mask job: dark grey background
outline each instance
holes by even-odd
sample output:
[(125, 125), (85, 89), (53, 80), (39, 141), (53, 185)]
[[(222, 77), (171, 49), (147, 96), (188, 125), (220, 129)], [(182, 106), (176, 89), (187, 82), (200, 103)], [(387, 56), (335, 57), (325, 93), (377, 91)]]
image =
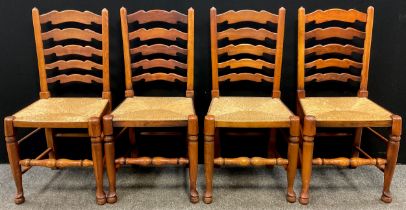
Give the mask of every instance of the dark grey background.
[[(369, 5), (375, 6), (375, 21), (373, 33), (369, 84), (370, 98), (393, 112), (405, 117), (406, 105), (405, 95), (406, 87), (405, 79), (406, 73), (404, 67), (406, 63), (406, 58), (403, 50), (406, 46), (406, 2), (402, 0), (387, 1), (343, 0), (283, 1), (273, 0), (240, 1), (234, 0), (223, 1), (183, 0), (176, 1), (162, 0), (139, 0), (135, 1), (103, 0), (70, 1), (66, 0), (41, 0), (37, 1), (0, 1), (0, 45), (1, 49), (0, 56), (1, 65), (0, 70), (0, 118), (10, 115), (37, 99), (39, 90), (37, 64), (31, 16), (31, 9), (36, 6), (43, 13), (56, 9), (61, 10), (67, 9), (86, 10), (99, 13), (103, 7), (109, 9), (110, 29), (110, 60), (111, 82), (114, 106), (124, 99), (124, 74), (119, 13), (120, 7), (125, 6), (130, 13), (137, 10), (162, 9), (169, 10), (174, 9), (187, 14), (188, 7), (193, 7), (195, 12), (195, 107), (200, 118), (201, 134), (203, 130), (202, 121), (210, 102), (211, 78), (209, 25), (209, 8), (215, 6), (219, 13), (232, 9), (236, 10), (243, 9), (266, 10), (277, 13), (279, 7), (283, 6), (287, 9), (282, 79), (281, 85), (282, 99), (291, 109), (295, 111), (296, 75), (297, 11), (300, 6), (304, 6), (308, 12), (316, 9), (339, 8), (349, 9), (354, 8), (364, 12)], [(82, 139), (61, 139), (56, 143), (62, 153), (68, 156), (89, 156), (89, 141)], [(226, 140), (228, 145), (236, 141), (236, 146), (227, 148), (244, 153), (255, 154), (266, 147), (261, 146), (266, 141), (257, 141), (253, 138)], [(44, 149), (44, 139), (42, 135), (36, 135), (33, 140), (25, 142), (22, 146), (23, 156), (38, 154)], [(151, 140), (152, 143), (145, 141), (146, 149), (154, 153), (154, 148), (165, 145), (162, 150), (169, 148), (173, 154), (178, 153), (183, 144), (177, 143), (171, 143), (169, 138), (159, 141)], [(350, 141), (339, 140), (336, 144), (322, 142), (320, 148), (316, 144), (316, 149), (335, 152), (339, 149), (349, 151)], [(367, 135), (362, 145), (373, 154), (381, 155), (384, 150), (383, 145), (375, 142), (371, 136)], [(7, 155), (3, 138), (0, 142), (0, 162), (7, 162)], [(399, 163), (406, 163), (406, 147), (402, 142), (399, 157)], [(200, 159), (204, 148), (200, 143)], [(328, 148), (325, 144), (334, 146)], [(200, 142), (204, 139), (200, 135)], [(0, 132), (3, 136), (3, 127)]]

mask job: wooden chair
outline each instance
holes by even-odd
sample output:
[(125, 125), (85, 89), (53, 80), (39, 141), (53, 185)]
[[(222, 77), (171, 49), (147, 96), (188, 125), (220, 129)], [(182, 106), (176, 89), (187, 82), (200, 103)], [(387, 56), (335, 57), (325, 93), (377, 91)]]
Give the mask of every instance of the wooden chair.
[[(204, 158), (206, 182), (206, 191), (204, 197), (204, 203), (212, 203), (212, 181), (214, 165), (225, 166), (231, 165), (240, 166), (265, 166), (282, 165), (287, 167), (288, 184), (287, 197), (288, 202), (296, 202), (296, 197), (293, 187), (297, 167), (299, 134), (299, 118), (292, 113), (283, 103), (280, 99), (280, 82), (282, 62), (285, 16), (285, 9), (280, 7), (278, 16), (266, 11), (242, 10), (238, 11), (228, 11), (218, 15), (213, 7), (210, 12), (211, 34), (212, 80), (212, 100), (208, 113), (205, 118), (204, 131), (205, 138), (204, 143)], [(278, 157), (266, 158), (256, 157), (250, 158), (246, 157), (226, 158), (220, 157), (219, 149), (218, 128), (271, 128), (271, 133), (275, 133), (275, 128), (290, 128), (288, 159)], [(273, 83), (272, 97), (240, 97), (220, 96), (219, 89), (219, 82), (229, 81), (231, 82), (238, 81), (264, 82)], [(249, 22), (259, 24), (263, 27), (270, 22), (277, 25), (277, 34), (264, 28), (257, 29), (246, 27), (234, 29), (232, 24), (228, 29), (218, 32), (218, 24), (226, 24)], [(230, 41), (239, 40), (239, 44), (235, 45), (231, 43), (223, 47), (218, 47), (219, 41), (226, 39)], [(259, 57), (255, 60), (246, 57), (235, 61), (231, 56), (236, 55), (243, 56), (248, 54)], [(276, 50), (266, 44), (267, 38), (276, 41)], [(271, 63), (265, 60), (264, 54), (275, 56), (275, 63)], [(228, 54), (230, 59), (223, 62), (218, 62), (219, 55)], [(234, 73), (241, 67), (249, 68), (250, 73)], [(250, 44), (247, 39), (259, 41), (264, 44), (254, 45)], [(272, 74), (269, 69), (274, 69), (273, 76), (267, 76)], [(275, 135), (271, 135), (271, 141), (275, 140)]]
[[(390, 186), (397, 160), (401, 130), (401, 117), (393, 114), (367, 98), (368, 94), (367, 87), (373, 24), (374, 8), (369, 7), (366, 14), (353, 9), (347, 10), (338, 9), (318, 10), (305, 15), (305, 8), (300, 8), (298, 13), (298, 111), (304, 122), (303, 126), (302, 181), (302, 190), (299, 201), (303, 204), (309, 203), (309, 188), (311, 176), (312, 165), (333, 165), (355, 167), (365, 165), (375, 165), (384, 172), (384, 185), (381, 200), (387, 203), (391, 202)], [(313, 141), (316, 134), (316, 127), (343, 127), (354, 128), (355, 132), (353, 144), (354, 150), (351, 159), (343, 157), (332, 159), (313, 158)], [(315, 80), (314, 86), (320, 82), (333, 81), (346, 83), (350, 81), (359, 83), (358, 97), (305, 97), (305, 84)], [(360, 148), (363, 127), (377, 135), (387, 146), (387, 159), (373, 158)], [(359, 30), (352, 27), (335, 27), (319, 28), (321, 24), (331, 23), (331, 25), (336, 25), (337, 21), (353, 26), (356, 22), (365, 24), (365, 30)], [(392, 129), (388, 140), (371, 127), (388, 127)], [(324, 55), (330, 54), (328, 59), (318, 59), (307, 61), (309, 57)], [(311, 46), (306, 46), (311, 39), (324, 42)], [(307, 31), (305, 27), (314, 22), (316, 28)], [(353, 59), (354, 54), (362, 56), (358, 62)], [(338, 73), (329, 71), (332, 67), (341, 69)], [(361, 39), (361, 46), (355, 46), (356, 38)], [(348, 58), (341, 59), (336, 57), (338, 54)], [(343, 41), (347, 44), (337, 44), (338, 40)], [(360, 153), (367, 158), (359, 158)]]
[[(40, 15), (38, 9), (33, 8), (32, 15), (38, 63), (40, 86), (40, 99), (11, 116), (5, 118), (4, 122), (6, 143), (9, 160), (17, 190), (14, 203), (20, 204), (25, 201), (22, 184), (22, 174), (29, 170), (32, 166), (40, 166), (52, 168), (75, 167), (93, 167), (96, 180), (96, 199), (98, 204), (104, 204), (106, 200), (103, 188), (103, 171), (101, 125), (101, 117), (109, 112), (110, 108), (109, 61), (108, 14), (107, 10), (103, 9), (102, 14), (98, 15), (88, 11), (82, 12), (73, 10), (55, 11)], [(92, 145), (92, 160), (79, 160), (57, 159), (54, 144), (54, 137), (64, 135), (54, 133), (53, 128), (86, 128), (91, 139)], [(102, 98), (68, 97), (52, 97), (48, 88), (48, 84), (58, 82), (62, 84), (74, 82), (87, 83), (97, 82), (103, 85)], [(19, 144), (35, 133), (44, 128), (48, 148), (35, 159), (20, 160)], [(93, 24), (101, 25), (101, 33), (89, 29), (69, 28), (60, 29), (58, 24), (64, 24), (74, 22), (85, 26)], [(94, 39), (102, 43), (102, 49), (74, 44), (60, 45), (61, 41), (75, 41), (80, 40), (86, 42)], [(102, 64), (89, 60), (57, 60), (64, 56), (72, 56), (72, 55), (85, 57), (98, 56), (102, 58)], [(14, 133), (17, 127), (28, 128), (36, 128), (34, 131), (17, 141)], [(88, 74), (63, 74), (70, 69), (81, 69), (76, 71), (97, 72), (102, 73), (102, 78)], [(65, 72), (52, 77), (46, 75), (55, 70)], [(48, 31), (44, 31), (44, 24), (51, 24), (53, 29)], [(44, 41), (53, 41), (50, 48), (44, 48)], [(57, 57), (55, 62), (48, 62), (47, 58), (53, 55)], [(75, 134), (74, 136), (84, 136)], [(49, 159), (44, 159), (47, 155)]]
[[(107, 202), (112, 203), (116, 202), (116, 175), (115, 166), (128, 164), (145, 166), (176, 165), (189, 165), (190, 191), (190, 201), (194, 203), (199, 202), (199, 196), (196, 187), (198, 156), (198, 123), (193, 104), (194, 60), (194, 10), (190, 8), (187, 16), (176, 11), (153, 10), (147, 11), (142, 10), (128, 15), (126, 8), (121, 8), (120, 12), (121, 20), (125, 66), (126, 98), (111, 114), (103, 118), (107, 172), (109, 179), (109, 192), (107, 196)], [(136, 152), (132, 152), (130, 157), (122, 157), (115, 160), (115, 153), (113, 133), (113, 127), (119, 127), (124, 129), (118, 135), (128, 128), (129, 132), (130, 144), (135, 146), (135, 128), (150, 127), (187, 127), (188, 153), (188, 158), (138, 157)], [(178, 82), (186, 83), (186, 97), (156, 97), (134, 96), (133, 82), (143, 81), (147, 82), (154, 81)], [(187, 50), (176, 44), (168, 46), (161, 40), (175, 41), (178, 39), (187, 41)], [(143, 28), (147, 24), (155, 24), (152, 29), (140, 28), (130, 32), (128, 26), (136, 22)], [(187, 34), (175, 28), (177, 23), (187, 24)], [(176, 60), (178, 54), (187, 55), (187, 64)], [(170, 29), (156, 27), (156, 24), (172, 25)], [(138, 40), (141, 44), (131, 48), (129, 44)], [(143, 59), (147, 55), (154, 55), (154, 59)], [(163, 55), (171, 56), (175, 59), (162, 59)], [(143, 41), (157, 41), (149, 45)], [(139, 61), (132, 61), (132, 57), (140, 59)], [(136, 73), (145, 70), (151, 71), (144, 73)], [(185, 76), (173, 72), (180, 71)]]

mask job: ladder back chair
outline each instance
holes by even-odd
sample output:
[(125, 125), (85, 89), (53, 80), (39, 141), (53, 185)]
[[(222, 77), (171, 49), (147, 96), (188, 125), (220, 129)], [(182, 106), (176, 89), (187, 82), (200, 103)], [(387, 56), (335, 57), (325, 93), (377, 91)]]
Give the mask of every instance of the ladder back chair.
[[(205, 118), (204, 131), (204, 157), (206, 185), (206, 191), (203, 199), (205, 203), (212, 203), (213, 168), (214, 164), (218, 166), (266, 166), (281, 165), (287, 168), (288, 183), (286, 199), (290, 202), (296, 202), (296, 197), (293, 187), (297, 166), (299, 142), (299, 118), (292, 113), (283, 103), (280, 99), (280, 82), (282, 62), (285, 16), (285, 9), (280, 7), (278, 15), (263, 10), (259, 11), (248, 10), (230, 11), (217, 15), (216, 9), (212, 8), (210, 12), (212, 71), (212, 99), (208, 113)], [(277, 156), (272, 156), (267, 158), (257, 157), (250, 157), (227, 158), (220, 157), (218, 128), (271, 128), (271, 135), (270, 140), (274, 142), (276, 137), (275, 128), (290, 128), (290, 133), (288, 148), (288, 160)], [(273, 85), (272, 97), (242, 97), (220, 96), (219, 83), (227, 81), (246, 81), (254, 83), (266, 82)], [(258, 29), (250, 27), (237, 27), (236, 23), (241, 24), (247, 23), (260, 25)], [(277, 25), (277, 33), (266, 29), (269, 24)], [(219, 42), (226, 39), (239, 42), (229, 42), (218, 48)], [(226, 23), (228, 28), (221, 31), (217, 30), (218, 25)], [(227, 61), (219, 62), (219, 56), (228, 54)], [(269, 62), (264, 54), (274, 56), (274, 63)], [(275, 48), (270, 47), (267, 41), (271, 41), (277, 44)], [(250, 44), (251, 40), (261, 42), (257, 45)], [(237, 70), (247, 70), (242, 68), (249, 68), (248, 72), (242, 72)], [(240, 59), (235, 59), (234, 55), (238, 55)], [(250, 59), (254, 56), (258, 59)]]
[[(298, 14), (298, 112), (303, 120), (302, 163), (302, 190), (299, 201), (303, 204), (309, 203), (309, 188), (311, 176), (312, 165), (334, 165), (353, 168), (364, 165), (374, 165), (384, 172), (384, 185), (381, 200), (387, 203), (391, 202), (390, 185), (397, 160), (401, 130), (401, 117), (393, 114), (367, 98), (368, 94), (367, 87), (374, 13), (374, 7), (368, 7), (367, 14), (353, 9), (347, 10), (337, 9), (319, 10), (306, 14), (304, 8), (300, 8)], [(313, 158), (313, 146), (317, 128), (322, 127), (354, 128), (353, 152), (351, 158), (340, 157), (331, 159)], [(305, 84), (312, 82), (315, 86), (320, 87), (319, 83), (333, 81), (343, 85), (353, 82), (359, 83), (358, 95), (354, 97), (306, 97), (305, 90)], [(378, 136), (387, 146), (387, 155), (386, 159), (372, 157), (360, 148), (363, 128)], [(378, 133), (373, 127), (387, 127), (391, 129), (389, 139)], [(316, 28), (312, 29), (306, 29), (312, 22)], [(307, 46), (310, 40), (316, 41), (314, 45)], [(356, 39), (361, 39), (361, 44), (356, 45)], [(346, 29), (338, 24), (350, 25)], [(328, 55), (328, 59), (320, 58), (320, 56)], [(355, 28), (357, 23), (361, 23), (361, 27)], [(330, 23), (328, 27), (320, 25)], [(357, 62), (355, 55), (360, 55)], [(359, 158), (360, 153), (366, 158)]]
[[(144, 166), (175, 165), (189, 165), (190, 191), (190, 201), (194, 203), (199, 202), (199, 196), (196, 187), (198, 156), (198, 123), (193, 104), (194, 60), (194, 9), (190, 8), (187, 15), (175, 11), (153, 10), (147, 11), (141, 10), (128, 15), (125, 8), (120, 9), (125, 67), (126, 98), (111, 114), (103, 118), (107, 172), (109, 179), (109, 192), (107, 196), (107, 202), (112, 203), (116, 202), (116, 167), (127, 164)], [(128, 128), (131, 147), (135, 147), (135, 128), (150, 127), (187, 127), (188, 158), (138, 157), (136, 150), (131, 152), (131, 157), (123, 157), (115, 159), (114, 137), (113, 132), (114, 127), (121, 127), (123, 131)], [(176, 82), (186, 83), (186, 97), (156, 97), (134, 96), (133, 82), (149, 82), (154, 81), (169, 82), (169, 84)], [(129, 31), (130, 25), (136, 23), (141, 27), (146, 27), (152, 22), (152, 28), (140, 28)], [(187, 56), (187, 64), (177, 60), (179, 54)], [(187, 32), (177, 30), (179, 24), (187, 25)], [(187, 50), (176, 43), (181, 40), (187, 44)], [(169, 29), (159, 27), (163, 25), (170, 25)], [(148, 55), (153, 55), (154, 59), (148, 59)], [(165, 41), (174, 43), (166, 46)], [(171, 59), (165, 59), (165, 56), (171, 56)], [(135, 47), (129, 46), (135, 42)], [(133, 60), (138, 58), (138, 62)]]
[[(32, 166), (40, 166), (52, 168), (75, 167), (93, 167), (96, 181), (96, 200), (98, 204), (104, 204), (106, 199), (103, 189), (103, 169), (101, 128), (102, 116), (108, 113), (110, 109), (109, 59), (108, 10), (102, 9), (101, 16), (88, 11), (83, 12), (74, 10), (54, 11), (40, 15), (38, 8), (33, 8), (32, 15), (38, 64), (40, 87), (40, 99), (11, 116), (5, 118), (4, 122), (6, 143), (9, 160), (17, 190), (14, 203), (20, 204), (25, 201), (22, 184), (22, 174), (29, 170)], [(57, 159), (53, 137), (63, 135), (54, 133), (54, 128), (86, 128), (89, 134), (83, 135), (91, 138), (92, 160), (79, 160)], [(103, 85), (102, 97), (52, 97), (48, 88), (48, 84), (57, 83), (63, 84), (72, 82), (81, 83), (99, 83)], [(19, 144), (35, 133), (44, 129), (47, 145), (47, 149), (34, 159), (20, 159)], [(38, 128), (17, 141), (15, 136), (17, 127), (28, 128)], [(100, 57), (103, 63), (97, 63), (91, 60), (70, 59), (64, 61), (65, 56), (72, 56), (89, 59), (94, 55)], [(87, 29), (69, 27), (61, 28), (66, 24), (74, 23)], [(102, 49), (92, 48), (92, 39), (102, 45)], [(102, 29), (99, 33), (88, 28), (93, 24)], [(89, 45), (83, 46), (76, 43), (89, 43)], [(56, 61), (49, 61), (52, 56), (56, 57)], [(45, 43), (49, 43), (50, 47), (45, 49)], [(75, 74), (70, 70), (82, 73), (87, 74)], [(53, 29), (47, 31), (45, 25)], [(99, 76), (90, 75), (99, 72)], [(52, 73), (58, 74), (55, 76), (48, 76)], [(68, 45), (62, 44), (70, 42)]]

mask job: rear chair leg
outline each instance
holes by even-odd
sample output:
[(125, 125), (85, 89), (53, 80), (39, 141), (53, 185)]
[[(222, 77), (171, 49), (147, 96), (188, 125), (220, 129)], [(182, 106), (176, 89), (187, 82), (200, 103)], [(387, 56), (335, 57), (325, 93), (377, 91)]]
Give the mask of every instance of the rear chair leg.
[(4, 124), (5, 138), (8, 155), (10, 165), (14, 179), (17, 190), (17, 192), (14, 200), (16, 204), (20, 204), (24, 203), (25, 200), (23, 192), (22, 179), (22, 175), (21, 168), (19, 162), (20, 161), (18, 144), (15, 138), (15, 132), (13, 124), (14, 117), (10, 116), (11, 117), (6, 117), (4, 120)]
[[(363, 128), (362, 127), (360, 128), (356, 128), (355, 134), (354, 138), (353, 147), (352, 157), (359, 157), (359, 152), (356, 148), (356, 147), (360, 147), (361, 146), (361, 142), (362, 132)], [(349, 166), (351, 167), (349, 168), (357, 168), (355, 167)]]
[(390, 187), (393, 176), (395, 170), (398, 154), (400, 143), (400, 139), (402, 127), (402, 120), (400, 116), (396, 115), (392, 115), (392, 129), (391, 133), (390, 138), (387, 144), (387, 161), (384, 172), (384, 183), (383, 192), (381, 198), (382, 201), (386, 203), (391, 203), (392, 201), (392, 196), (390, 191)]
[[(56, 155), (54, 141), (54, 133), (52, 128), (45, 128), (45, 134), (47, 145), (48, 148), (52, 148), (48, 155), (49, 159), (56, 159)], [(51, 168), (53, 169), (57, 169), (56, 166), (55, 168)]]
[(107, 197), (107, 202), (111, 204), (117, 202), (116, 187), (116, 177), (115, 156), (115, 147), (113, 133), (113, 122), (112, 124), (113, 116), (111, 115), (107, 115), (103, 117), (103, 124), (104, 140), (104, 144), (106, 163), (107, 174), (109, 183), (109, 190), (106, 197)]
[(315, 134), (316, 134), (316, 121), (315, 117), (311, 116), (305, 116), (303, 128), (303, 144), (302, 167), (302, 189), (301, 194), (299, 200), (300, 203), (304, 205), (308, 204), (309, 200), (309, 189), (311, 178), (312, 167), (313, 153), (314, 142), (313, 142)]
[[(268, 145), (268, 158), (277, 158), (276, 141), (276, 136), (277, 132), (276, 128), (271, 128), (270, 131)], [(270, 169), (274, 168), (274, 165), (268, 165), (267, 167)]]
[(106, 198), (105, 194), (103, 190), (103, 164), (102, 143), (103, 139), (101, 137), (101, 126), (100, 119), (96, 117), (92, 117), (89, 121), (89, 135), (91, 138), (92, 155), (94, 172), (96, 181), (96, 200), (97, 204), (102, 205), (106, 203)]
[(129, 134), (130, 150), (130, 157), (134, 158), (138, 157), (138, 151), (136, 145), (136, 135), (135, 128), (128, 128)]
[(205, 117), (204, 130), (204, 162), (205, 172), (206, 186), (206, 190), (203, 199), (204, 203), (208, 204), (212, 203), (212, 182), (213, 176), (214, 154), (214, 141), (215, 127), (215, 123), (214, 116), (209, 115)]
[(188, 118), (188, 147), (189, 167), (190, 189), (190, 202), (194, 203), (198, 203), (199, 201), (199, 195), (196, 187), (197, 187), (198, 162), (198, 120), (196, 115), (190, 115)]
[(296, 201), (296, 195), (293, 188), (294, 186), (294, 182), (297, 170), (298, 157), (299, 147), (300, 124), (300, 120), (298, 116), (293, 116), (289, 118), (291, 123), (290, 128), (290, 135), (288, 149), (288, 159), (287, 178), (288, 183), (287, 194), (286, 198), (288, 202), (293, 203)]

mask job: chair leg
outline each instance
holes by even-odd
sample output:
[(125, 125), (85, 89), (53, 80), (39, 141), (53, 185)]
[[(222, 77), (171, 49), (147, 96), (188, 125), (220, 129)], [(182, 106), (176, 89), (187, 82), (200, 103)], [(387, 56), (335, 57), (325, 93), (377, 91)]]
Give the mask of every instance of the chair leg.
[(96, 117), (92, 117), (89, 121), (89, 135), (91, 138), (92, 155), (94, 172), (96, 181), (96, 200), (97, 204), (102, 205), (106, 203), (106, 198), (105, 194), (103, 190), (103, 164), (102, 143), (103, 139), (101, 137), (101, 126), (100, 119)]
[(392, 130), (389, 141), (387, 144), (387, 161), (384, 172), (384, 183), (383, 192), (381, 198), (382, 202), (388, 203), (392, 202), (392, 196), (390, 191), (390, 187), (394, 172), (396, 165), (398, 154), (400, 142), (402, 125), (402, 120), (400, 116), (394, 115), (392, 117), (393, 124), (392, 125)]
[[(45, 128), (45, 134), (47, 145), (47, 147), (52, 149), (48, 154), (49, 159), (56, 159), (56, 155), (54, 141), (54, 133), (52, 128)], [(57, 169), (55, 168), (57, 167), (53, 168), (51, 169)]]
[(352, 157), (359, 157), (359, 151), (354, 147), (359, 147), (361, 146), (361, 142), (362, 132), (363, 128), (356, 128), (354, 140), (353, 144), (353, 148)]
[(214, 143), (215, 125), (214, 116), (206, 116), (205, 118), (204, 129), (204, 162), (205, 172), (206, 186), (206, 190), (203, 199), (204, 203), (209, 204), (212, 202), (212, 181), (213, 177), (214, 155)]
[(107, 200), (107, 202), (111, 204), (117, 202), (116, 187), (116, 177), (115, 156), (115, 147), (113, 133), (113, 123), (112, 125), (113, 116), (111, 115), (107, 115), (103, 117), (103, 126), (104, 140), (104, 144), (106, 163), (106, 167), (109, 185), (109, 190), (106, 196)]
[(293, 203), (296, 201), (296, 195), (293, 188), (294, 186), (294, 181), (296, 176), (298, 159), (299, 145), (300, 126), (300, 122), (299, 117), (293, 115), (290, 119), (291, 124), (290, 127), (290, 135), (288, 149), (288, 159), (287, 178), (288, 183), (287, 194), (286, 198), (288, 202)]
[(313, 140), (316, 133), (316, 119), (312, 116), (305, 116), (303, 128), (303, 144), (302, 167), (302, 189), (301, 194), (299, 200), (300, 203), (305, 205), (308, 204), (309, 200), (309, 189), (311, 177), (312, 168), (313, 150), (314, 144)]
[(197, 190), (197, 186), (198, 164), (198, 120), (196, 115), (190, 115), (188, 118), (188, 146), (189, 168), (190, 190), (190, 202), (194, 203), (198, 203), (199, 201), (199, 195)]
[[(270, 131), (268, 145), (268, 155), (267, 153), (268, 158), (275, 158), (277, 157), (276, 152), (277, 154), (276, 145), (276, 136), (277, 132), (276, 128), (271, 128)], [(267, 167), (270, 169), (274, 168), (274, 165), (268, 165)]]
[(130, 150), (130, 157), (134, 158), (138, 156), (138, 150), (136, 146), (136, 135), (135, 128), (128, 128), (129, 134)]
[(14, 201), (16, 204), (20, 204), (24, 203), (25, 200), (23, 192), (21, 167), (19, 163), (20, 159), (19, 155), (19, 151), (18, 144), (15, 138), (15, 132), (13, 124), (14, 117), (6, 117), (4, 120), (4, 124), (5, 138), (8, 155), (10, 165), (14, 179), (17, 191), (15, 197)]

